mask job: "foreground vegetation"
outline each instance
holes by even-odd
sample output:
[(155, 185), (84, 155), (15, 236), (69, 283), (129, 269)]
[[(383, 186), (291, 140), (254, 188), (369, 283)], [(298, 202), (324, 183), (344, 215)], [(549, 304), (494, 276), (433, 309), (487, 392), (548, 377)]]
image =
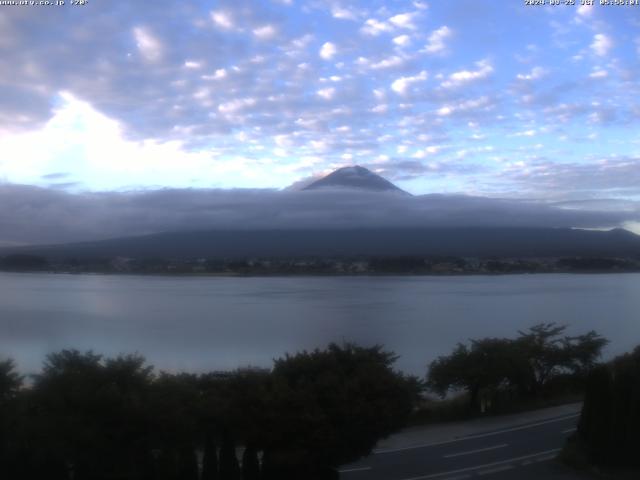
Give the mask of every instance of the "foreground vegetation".
[(637, 478), (640, 464), (640, 345), (633, 352), (618, 357), (606, 364), (593, 369), (588, 378), (583, 409), (576, 434), (569, 441), (563, 453), (564, 460), (580, 467), (596, 467), (607, 470), (627, 469), (635, 471), (635, 476), (630, 478)]
[[(0, 471), (2, 478), (73, 480), (183, 480), (324, 479), (337, 478), (336, 467), (369, 454), (378, 441), (414, 420), (432, 415), (434, 403), (424, 396), (425, 390), (444, 397), (455, 392), (465, 391), (465, 404), (453, 399), (441, 403), (455, 406), (439, 419), (448, 420), (486, 412), (509, 412), (543, 398), (554, 399), (569, 392), (582, 395), (589, 372), (602, 372), (596, 362), (607, 341), (594, 332), (572, 337), (565, 335), (565, 327), (549, 323), (534, 326), (514, 339), (485, 338), (458, 345), (452, 353), (431, 363), (425, 382), (392, 370), (396, 356), (379, 346), (364, 348), (352, 344), (330, 345), (325, 349), (299, 353), (275, 360), (273, 368), (196, 374), (157, 372), (139, 355), (105, 358), (95, 353), (66, 350), (48, 355), (40, 372), (24, 380), (10, 360), (0, 362)], [(600, 411), (603, 406), (589, 399), (590, 411)]]
[(451, 354), (439, 357), (430, 364), (427, 380), (427, 388), (443, 397), (452, 392), (464, 391), (468, 400), (468, 412), (507, 411), (543, 398), (550, 399), (583, 392), (585, 379), (600, 357), (602, 348), (609, 342), (594, 331), (578, 336), (565, 335), (566, 327), (550, 323), (542, 323), (522, 332), (515, 339), (501, 338), (487, 338), (471, 341), (469, 345), (458, 344)]
[[(104, 358), (91, 352), (63, 351), (49, 355), (31, 386), (25, 388), (11, 361), (0, 363), (0, 458), (2, 478), (63, 480), (137, 479), (187, 480), (206, 479), (293, 479), (338, 478), (334, 468), (368, 454), (379, 439), (401, 428), (411, 412), (419, 391), (419, 381), (393, 371), (394, 355), (379, 347), (363, 348), (348, 344), (340, 346), (332, 344), (324, 351), (305, 352), (276, 360), (272, 371), (250, 370), (227, 373), (187, 374), (155, 373), (141, 356)], [(236, 451), (237, 444), (244, 446), (241, 467)]]

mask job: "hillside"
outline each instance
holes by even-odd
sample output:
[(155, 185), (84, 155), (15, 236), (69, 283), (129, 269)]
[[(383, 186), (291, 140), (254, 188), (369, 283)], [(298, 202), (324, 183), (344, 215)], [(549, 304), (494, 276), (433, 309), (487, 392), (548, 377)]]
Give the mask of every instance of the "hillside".
[(50, 259), (127, 257), (138, 258), (238, 258), (261, 257), (321, 257), (352, 256), (447, 255), (469, 257), (540, 257), (585, 256), (631, 257), (640, 256), (640, 237), (625, 230), (598, 231), (570, 229), (525, 228), (409, 228), (321, 230), (253, 230), (178, 232), (71, 244), (0, 249), (0, 256), (12, 253), (27, 253), (45, 256)]

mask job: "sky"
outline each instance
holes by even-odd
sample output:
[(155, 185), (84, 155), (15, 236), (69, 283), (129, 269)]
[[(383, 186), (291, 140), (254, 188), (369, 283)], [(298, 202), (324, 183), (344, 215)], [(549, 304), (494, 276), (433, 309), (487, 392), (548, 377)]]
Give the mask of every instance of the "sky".
[[(132, 201), (143, 205), (159, 189), (191, 193), (196, 204), (216, 189), (280, 189), (354, 163), (370, 168), (415, 195), (446, 195), (501, 199), (590, 212), (613, 212), (608, 222), (596, 214), (589, 227), (629, 226), (640, 230), (640, 140), (640, 6), (526, 6), (523, 1), (440, 1), (256, 0), (119, 2), (90, 0), (81, 6), (0, 5), (0, 196), (6, 204), (0, 225), (13, 225), (15, 212), (26, 211), (55, 223), (47, 198), (67, 199), (59, 214), (73, 221), (73, 205), (101, 198), (105, 209)], [(0, 242), (19, 242), (17, 236), (0, 238)]]

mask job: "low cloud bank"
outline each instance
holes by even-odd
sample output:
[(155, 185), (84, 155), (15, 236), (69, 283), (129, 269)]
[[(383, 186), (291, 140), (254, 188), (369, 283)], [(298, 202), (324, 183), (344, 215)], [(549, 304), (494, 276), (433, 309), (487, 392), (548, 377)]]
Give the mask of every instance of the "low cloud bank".
[(0, 245), (59, 243), (138, 235), (168, 231), (228, 229), (282, 229), (286, 228), (315, 229), (322, 228), (476, 226), (611, 228), (637, 225), (640, 220), (640, 202), (604, 200), (553, 203), (531, 200), (512, 200), (481, 197), (441, 195), (435, 194), (411, 197), (390, 193), (374, 193), (346, 190), (326, 190), (310, 191), (175, 189), (129, 192), (73, 193), (24, 185), (2, 184), (0, 188)]

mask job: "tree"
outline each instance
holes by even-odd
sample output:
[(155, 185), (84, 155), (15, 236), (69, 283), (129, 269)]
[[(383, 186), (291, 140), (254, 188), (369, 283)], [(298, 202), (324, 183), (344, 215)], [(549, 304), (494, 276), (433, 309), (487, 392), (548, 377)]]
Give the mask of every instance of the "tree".
[(633, 352), (617, 357), (613, 363), (613, 376), (612, 393), (613, 398), (612, 431), (615, 456), (614, 461), (619, 464), (640, 467), (640, 459), (637, 454), (640, 450), (640, 345)]
[(611, 455), (611, 432), (612, 398), (611, 394), (612, 382), (611, 369), (607, 366), (603, 365), (592, 370), (587, 379), (584, 403), (578, 427), (578, 433), (585, 441), (588, 446), (587, 456), (593, 463), (601, 464), (607, 463)]
[(471, 408), (477, 408), (479, 404), (479, 396), (482, 390), (494, 392), (508, 385), (517, 385), (522, 371), (523, 358), (510, 339), (487, 338), (479, 340), (472, 340), (469, 348), (463, 344), (458, 344), (452, 353), (447, 356), (441, 356), (430, 364), (427, 380), (428, 387), (433, 391), (444, 397), (449, 391), (460, 389), (468, 391)]
[[(415, 405), (421, 386), (417, 379), (395, 372), (392, 367), (396, 357), (379, 346), (369, 348), (332, 344), (327, 349), (304, 352), (276, 360), (273, 371), (253, 370), (199, 375), (162, 373), (155, 375), (142, 357), (135, 355), (105, 358), (90, 351), (64, 350), (48, 355), (31, 388), (22, 390), (11, 362), (0, 362), (0, 386), (3, 418), (9, 418), (3, 406), (15, 398), (18, 409), (9, 416), (19, 422), (15, 444), (19, 446), (11, 450), (12, 466), (0, 473), (11, 478), (63, 480), (72, 475), (76, 480), (137, 479), (194, 480), (198, 477), (196, 451), (204, 446), (202, 480), (240, 480), (241, 473), (235, 449), (235, 440), (245, 447), (242, 473), (246, 480), (275, 473), (278, 480), (305, 478), (309, 480), (336, 478), (335, 467), (368, 454), (379, 439), (402, 427)], [(262, 450), (265, 467), (261, 473), (257, 453)], [(7, 458), (4, 440), (0, 455)], [(215, 442), (222, 442), (218, 457)]]
[[(391, 352), (384, 351), (381, 346), (366, 348), (347, 343), (343, 345), (331, 344), (327, 349), (288, 355), (275, 361), (267, 402), (261, 427), (265, 435), (261, 442), (266, 454), (262, 464), (270, 471), (287, 470), (280, 478), (303, 478), (311, 476), (311, 472), (349, 462), (370, 453), (377, 441), (402, 427), (410, 414), (419, 395), (420, 385), (417, 379), (399, 374), (392, 369), (396, 356)], [(308, 469), (301, 473), (300, 468)]]
[(529, 393), (536, 395), (546, 383), (562, 366), (566, 365), (567, 359), (566, 353), (562, 347), (562, 339), (558, 337), (566, 330), (566, 326), (559, 326), (553, 323), (543, 323), (532, 326), (527, 332), (519, 331), (520, 337), (516, 340), (519, 350), (528, 360), (529, 365), (528, 380), (528, 387)]
[(200, 403), (201, 393), (198, 381), (198, 376), (194, 374), (183, 373), (173, 374), (165, 372), (161, 372), (150, 385), (150, 395), (146, 408), (152, 424), (151, 433), (155, 449), (177, 451), (187, 445), (192, 445), (198, 436), (199, 426), (197, 414)]
[(8, 359), (0, 362), (0, 409), (11, 400), (15, 398), (21, 387), (23, 382), (23, 377), (18, 374), (15, 370), (15, 364), (12, 359)]
[(609, 342), (594, 331), (591, 331), (584, 335), (572, 337), (563, 335), (567, 327), (558, 325), (552, 322), (534, 325), (524, 332), (520, 331), (520, 335), (516, 342), (517, 348), (528, 360), (529, 368), (528, 375), (528, 390), (531, 395), (538, 395), (553, 377), (563, 372), (567, 372), (584, 377), (595, 364), (601, 353), (602, 348)]
[(22, 472), (17, 471), (21, 466), (16, 460), (16, 449), (17, 445), (15, 443), (16, 431), (19, 427), (16, 422), (16, 413), (17, 405), (14, 403), (22, 387), (23, 377), (16, 372), (13, 360), (9, 359), (0, 362), (0, 476), (10, 478), (13, 476), (18, 477)]
[(197, 459), (195, 451), (190, 445), (183, 445), (178, 451), (178, 478), (181, 480), (198, 480), (198, 470)]
[(640, 345), (633, 352), (618, 357), (608, 364), (595, 367), (588, 376), (585, 398), (577, 432), (579, 443), (583, 448), (590, 462), (597, 465), (623, 467), (640, 467), (640, 459), (638, 455), (640, 447)]
[(220, 451), (219, 474), (221, 480), (240, 480), (240, 469), (235, 448), (235, 443), (230, 433), (228, 431), (224, 434)]
[(202, 480), (219, 480), (218, 469), (218, 465), (217, 448), (213, 436), (210, 434), (206, 434), (205, 439), (203, 455)]
[(105, 448), (105, 438), (102, 433), (104, 426), (103, 420), (100, 414), (103, 410), (102, 398), (99, 393), (104, 383), (104, 373), (101, 355), (97, 355), (90, 351), (82, 353), (76, 350), (63, 350), (47, 356), (42, 369), (42, 373), (34, 377), (34, 402), (37, 407), (36, 427), (39, 433), (39, 440), (42, 444), (39, 450), (47, 453), (47, 462), (72, 465), (76, 479), (100, 478), (98, 472), (105, 469), (105, 463), (110, 461), (100, 454)]
[(150, 456), (152, 439), (151, 428), (155, 423), (151, 415), (151, 385), (153, 378), (152, 367), (146, 365), (143, 357), (132, 355), (106, 359), (90, 351), (64, 350), (47, 356), (41, 373), (35, 377), (32, 393), (32, 411), (33, 437), (38, 439), (39, 445), (31, 447), (32, 451), (45, 451), (51, 458), (46, 462), (56, 461), (72, 467), (76, 479), (99, 479), (105, 476), (139, 478), (146, 476), (152, 468)]
[(592, 330), (586, 334), (573, 337), (565, 337), (562, 341), (562, 346), (565, 357), (565, 365), (573, 374), (585, 377), (588, 373), (596, 364), (601, 355), (602, 349), (610, 342)]
[(517, 339), (495, 338), (487, 338), (470, 341), (470, 345), (458, 344), (450, 355), (441, 356), (430, 364), (427, 379), (427, 386), (434, 392), (444, 397), (449, 391), (464, 390), (468, 393), (471, 407), (475, 409), (480, 405), (480, 396), (484, 393), (491, 397), (501, 391), (508, 391), (510, 395), (517, 394), (522, 397), (534, 397), (543, 392), (549, 391), (548, 385), (550, 381), (563, 375), (569, 375), (582, 382), (588, 372), (595, 364), (607, 341), (594, 331), (576, 337), (562, 336), (567, 327), (550, 323), (543, 323), (534, 326), (524, 332), (519, 332)]
[(146, 364), (144, 357), (136, 354), (104, 359), (103, 382), (98, 392), (101, 399), (102, 410), (99, 415), (102, 421), (102, 434), (109, 439), (102, 456), (110, 458), (111, 470), (132, 475), (141, 476), (153, 468), (151, 438), (150, 432), (153, 421), (148, 411), (151, 385), (154, 379), (153, 367)]
[(260, 480), (260, 469), (259, 462), (257, 454), (257, 450), (255, 446), (249, 443), (246, 447), (243, 453), (242, 460), (242, 480)]

